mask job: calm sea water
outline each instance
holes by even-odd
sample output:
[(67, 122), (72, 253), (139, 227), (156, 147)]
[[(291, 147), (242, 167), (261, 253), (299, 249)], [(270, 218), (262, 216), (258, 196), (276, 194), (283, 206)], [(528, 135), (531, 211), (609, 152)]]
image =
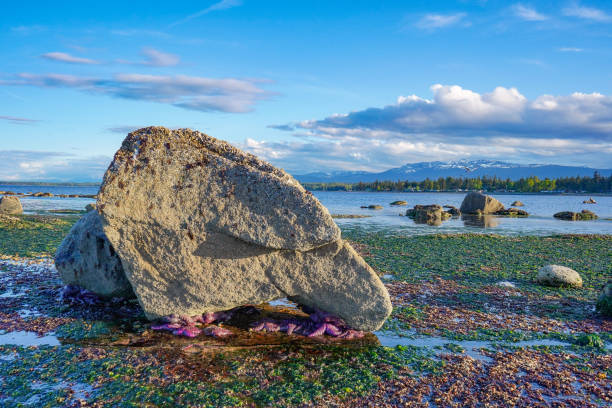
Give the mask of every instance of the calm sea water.
[[(604, 219), (612, 219), (612, 196), (595, 196), (596, 204), (582, 204), (590, 195), (548, 195), (544, 194), (530, 195), (493, 195), (508, 207), (514, 200), (520, 200), (526, 205), (522, 208), (531, 214), (528, 218), (487, 217), (482, 219), (472, 218), (454, 218), (444, 222), (439, 227), (415, 223), (412, 219), (399, 215), (416, 204), (434, 204), (460, 206), (465, 194), (461, 193), (393, 193), (347, 192), (314, 192), (315, 196), (327, 207), (332, 214), (350, 214), (369, 215), (373, 217), (358, 219), (335, 219), (340, 226), (357, 225), (373, 229), (392, 229), (407, 235), (438, 233), (492, 233), (510, 235), (589, 234), (612, 234), (612, 221)], [(32, 213), (57, 209), (81, 209), (96, 200), (83, 198), (43, 198), (25, 197), (21, 199), (25, 212)], [(50, 192), (54, 194), (96, 194), (99, 187), (57, 186), (14, 186), (0, 185), (0, 191), (29, 192)], [(599, 215), (600, 219), (592, 221), (581, 221), (571, 222), (554, 219), (551, 215), (560, 211), (580, 211), (587, 208)], [(393, 207), (388, 204), (397, 200), (403, 200), (409, 202), (407, 207)], [(359, 208), (372, 204), (382, 205), (384, 210), (371, 210)]]
[[(25, 213), (36, 213), (41, 211), (45, 211), (59, 209), (65, 209), (82, 210), (87, 204), (96, 202), (94, 199), (84, 198), (69, 198), (47, 197), (20, 197)], [(26, 193), (49, 192), (55, 195), (63, 194), (72, 195), (70, 194), (93, 195), (97, 194), (99, 186), (43, 186), (21, 185), (0, 185), (0, 191), (11, 191), (17, 193)]]
[[(369, 215), (373, 217), (358, 219), (336, 219), (337, 225), (358, 225), (373, 229), (390, 228), (407, 235), (438, 233), (491, 233), (507, 235), (591, 234), (612, 234), (612, 221), (601, 218), (612, 218), (612, 196), (600, 196), (594, 197), (598, 204), (583, 204), (582, 201), (590, 196), (543, 195), (493, 195), (507, 207), (517, 199), (526, 205), (521, 207), (531, 215), (527, 218), (515, 218), (490, 216), (480, 219), (472, 217), (450, 219), (437, 226), (415, 223), (412, 219), (398, 214), (405, 214), (406, 209), (418, 204), (429, 204), (452, 205), (459, 208), (466, 193), (397, 193), (353, 192), (315, 192), (316, 197), (327, 207), (332, 214), (348, 214)], [(599, 215), (600, 219), (592, 221), (579, 221), (574, 222), (559, 220), (552, 217), (554, 213), (562, 211), (580, 211), (587, 208)], [(393, 207), (388, 204), (397, 200), (404, 200), (409, 204), (404, 207)], [(372, 204), (383, 205), (383, 210), (360, 209), (360, 207)]]

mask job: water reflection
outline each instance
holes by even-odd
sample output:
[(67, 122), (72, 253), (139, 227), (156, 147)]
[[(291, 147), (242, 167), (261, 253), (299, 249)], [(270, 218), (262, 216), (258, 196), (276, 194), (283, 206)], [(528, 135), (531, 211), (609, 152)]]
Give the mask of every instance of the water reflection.
[(500, 224), (496, 216), (490, 215), (465, 215), (465, 214), (460, 217), (466, 227), (492, 228), (496, 227)]
[(413, 220), (415, 224), (424, 224), (432, 226), (438, 226), (442, 225), (442, 219), (440, 218), (429, 218), (414, 217)]

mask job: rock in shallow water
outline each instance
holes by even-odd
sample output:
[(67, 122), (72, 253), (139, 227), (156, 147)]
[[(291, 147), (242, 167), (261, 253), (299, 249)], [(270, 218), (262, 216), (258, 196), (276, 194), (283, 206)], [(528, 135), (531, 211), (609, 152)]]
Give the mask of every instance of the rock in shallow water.
[(552, 217), (564, 220), (572, 221), (589, 220), (593, 220), (598, 218), (596, 214), (588, 210), (582, 210), (580, 213), (576, 212), (566, 211), (555, 213)]
[(340, 316), (352, 327), (362, 330), (378, 330), (392, 310), (389, 295), (377, 275), (340, 235), (340, 231), (325, 208), (290, 175), (228, 144), (201, 133), (185, 129), (172, 131), (161, 127), (150, 127), (129, 134), (105, 175), (98, 199), (98, 210), (102, 216), (105, 233), (122, 260), (126, 274), (147, 316), (152, 320), (172, 313), (192, 315), (229, 309), (242, 305), (290, 297), (301, 303)]
[(492, 214), (505, 209), (504, 208), (503, 204), (493, 197), (477, 192), (470, 192), (465, 197), (460, 208), (461, 213), (470, 214)]

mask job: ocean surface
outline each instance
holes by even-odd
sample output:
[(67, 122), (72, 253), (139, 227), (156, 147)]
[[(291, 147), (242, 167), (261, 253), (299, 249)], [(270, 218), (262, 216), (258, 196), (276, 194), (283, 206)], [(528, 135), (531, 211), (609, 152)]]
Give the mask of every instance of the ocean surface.
[[(444, 222), (438, 226), (415, 223), (412, 219), (400, 215), (416, 204), (434, 204), (460, 206), (466, 193), (414, 193), (334, 192), (320, 191), (313, 193), (332, 214), (370, 215), (372, 217), (355, 219), (336, 219), (337, 225), (344, 226), (357, 225), (375, 230), (380, 229), (389, 229), (408, 235), (439, 233), (492, 233), (504, 235), (596, 234), (612, 234), (612, 196), (593, 196), (598, 204), (585, 204), (581, 202), (591, 196), (587, 195), (515, 194), (492, 194), (507, 207), (516, 200), (522, 201), (526, 206), (520, 208), (525, 210), (531, 215), (526, 218), (516, 218), (489, 216), (481, 218), (472, 217), (454, 218)], [(21, 200), (25, 213), (38, 213), (59, 209), (83, 209), (86, 205), (96, 201), (88, 198), (24, 197)], [(0, 191), (29, 192), (49, 192), (55, 194), (97, 194), (98, 186), (25, 186), (0, 185)], [(552, 218), (553, 214), (560, 211), (580, 211), (586, 208), (596, 213), (601, 219), (590, 221), (565, 221)], [(393, 207), (388, 204), (397, 200), (407, 201), (408, 205), (403, 207)], [(359, 208), (373, 204), (383, 205), (383, 210), (372, 210)]]

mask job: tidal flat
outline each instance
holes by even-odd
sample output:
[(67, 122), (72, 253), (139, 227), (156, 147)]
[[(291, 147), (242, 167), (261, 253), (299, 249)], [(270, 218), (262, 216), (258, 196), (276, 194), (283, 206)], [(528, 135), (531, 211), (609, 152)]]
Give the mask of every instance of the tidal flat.
[[(393, 229), (342, 225), (343, 235), (382, 277), (391, 295), (394, 312), (381, 331), (350, 341), (325, 337), (313, 339), (297, 335), (251, 332), (248, 327), (258, 318), (296, 313), (288, 303), (255, 305), (253, 315), (240, 315), (224, 325), (235, 334), (225, 340), (200, 336), (188, 340), (152, 330), (135, 300), (113, 299), (93, 305), (62, 302), (59, 294), (63, 285), (53, 265), (53, 253), (78, 216), (28, 215), (0, 219), (0, 399), (2, 406), (73, 407), (141, 406), (259, 407), (504, 406), (600, 407), (612, 403), (612, 321), (597, 314), (594, 305), (602, 287), (612, 275), (612, 235), (503, 236), (480, 234), (443, 234), (407, 236)], [(568, 266), (581, 274), (584, 283), (581, 289), (542, 287), (534, 281), (539, 267), (550, 263)]]

